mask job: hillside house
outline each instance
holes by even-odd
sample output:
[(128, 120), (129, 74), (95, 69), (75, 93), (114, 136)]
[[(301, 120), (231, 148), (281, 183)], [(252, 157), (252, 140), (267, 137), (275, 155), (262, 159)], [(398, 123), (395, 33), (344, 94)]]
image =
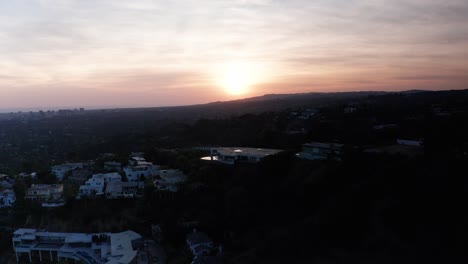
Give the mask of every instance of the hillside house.
[(115, 172), (111, 173), (106, 173), (94, 174), (91, 178), (86, 181), (84, 185), (81, 185), (79, 189), (78, 198), (85, 196), (99, 195), (104, 194), (105, 185), (112, 182), (121, 182), (122, 178), (120, 174)]
[(127, 181), (132, 182), (136, 182), (141, 181), (142, 178), (147, 179), (149, 179), (159, 174), (159, 166), (147, 161), (143, 158), (139, 157), (132, 157), (129, 161), (129, 165), (125, 167), (124, 168), (124, 172), (127, 178)]
[(65, 177), (67, 173), (71, 172), (73, 170), (84, 167), (84, 163), (68, 163), (66, 164), (58, 165), (54, 166), (51, 168), (52, 174), (56, 176), (56, 178), (60, 181), (64, 180)]
[(139, 184), (135, 182), (126, 182), (116, 181), (114, 182), (109, 182), (106, 184), (105, 191), (105, 195), (106, 199), (131, 198), (133, 198), (136, 193), (137, 193), (139, 186)]
[(71, 184), (80, 185), (84, 184), (92, 175), (92, 171), (86, 168), (79, 168), (79, 169), (72, 170), (70, 176), (67, 178), (67, 182)]
[(63, 184), (33, 184), (31, 187), (26, 190), (25, 199), (25, 200), (38, 201), (58, 201), (62, 200), (63, 196)]

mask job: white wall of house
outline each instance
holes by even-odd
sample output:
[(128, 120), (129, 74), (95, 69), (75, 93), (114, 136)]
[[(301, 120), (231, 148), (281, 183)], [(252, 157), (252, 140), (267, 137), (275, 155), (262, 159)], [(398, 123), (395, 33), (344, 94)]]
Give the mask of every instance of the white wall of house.
[(153, 165), (146, 165), (128, 166), (124, 168), (124, 171), (128, 181), (131, 182), (135, 182), (140, 181), (141, 176), (142, 176), (146, 179), (151, 178), (154, 176), (158, 175), (159, 171), (159, 166), (157, 165), (151, 164)]

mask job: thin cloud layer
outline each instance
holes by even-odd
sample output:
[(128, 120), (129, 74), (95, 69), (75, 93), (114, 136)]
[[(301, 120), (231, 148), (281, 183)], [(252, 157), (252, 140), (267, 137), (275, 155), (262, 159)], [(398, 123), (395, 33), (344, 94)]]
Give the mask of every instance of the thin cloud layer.
[(373, 0), (364, 1), (342, 0), (313, 1), (301, 0), (278, 1), (274, 0), (203, 1), (193, 0), (176, 1), (50, 0), (0, 1), (0, 108), (51, 106), (135, 106), (188, 104), (230, 99), (216, 82), (221, 66), (235, 60), (262, 66), (262, 75), (245, 96), (272, 93), (319, 91), (432, 89), (467, 89), (468, 71), (466, 64), (468, 57), (468, 2), (464, 0), (397, 0), (393, 1)]

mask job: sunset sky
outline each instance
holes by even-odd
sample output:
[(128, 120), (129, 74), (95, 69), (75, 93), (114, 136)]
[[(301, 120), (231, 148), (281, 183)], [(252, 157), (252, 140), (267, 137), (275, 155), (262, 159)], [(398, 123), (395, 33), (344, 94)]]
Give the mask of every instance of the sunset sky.
[(0, 109), (68, 107), (131, 107), (194, 104), (274, 93), (322, 92), (339, 91), (433, 89), (468, 89), (468, 1), (464, 0), (252, 0), (52, 0), (0, 0)]

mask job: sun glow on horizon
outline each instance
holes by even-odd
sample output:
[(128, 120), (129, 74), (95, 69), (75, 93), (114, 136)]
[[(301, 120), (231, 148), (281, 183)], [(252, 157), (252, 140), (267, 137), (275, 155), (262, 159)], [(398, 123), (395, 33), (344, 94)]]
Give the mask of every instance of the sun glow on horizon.
[(253, 63), (245, 62), (240, 62), (231, 62), (227, 63), (218, 69), (216, 75), (216, 81), (218, 86), (219, 86), (227, 93), (234, 96), (247, 94), (251, 92), (254, 85), (260, 82), (263, 77), (260, 71), (260, 66)]

